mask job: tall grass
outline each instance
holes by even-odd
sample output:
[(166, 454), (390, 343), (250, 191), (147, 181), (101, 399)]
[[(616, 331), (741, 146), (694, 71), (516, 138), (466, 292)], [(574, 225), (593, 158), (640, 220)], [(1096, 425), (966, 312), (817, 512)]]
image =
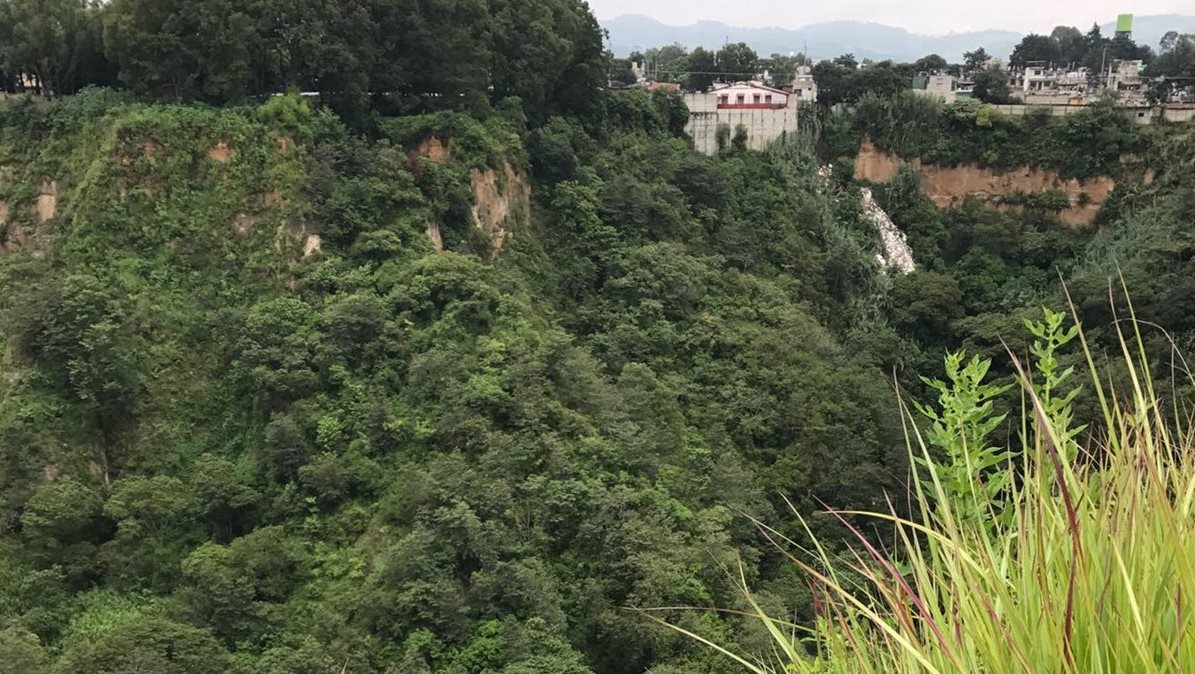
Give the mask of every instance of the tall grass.
[[(756, 674), (779, 671), (826, 674), (1098, 674), (1195, 673), (1195, 527), (1191, 424), (1175, 412), (1167, 412), (1150, 376), (1139, 327), (1130, 307), (1118, 343), (1129, 374), (1116, 385), (1101, 378), (1082, 330), (1062, 328), (1063, 315), (1047, 312), (1045, 322), (1029, 326), (1036, 338), (1031, 361), (1023, 365), (1011, 355), (1023, 392), (1021, 445), (1008, 451), (986, 447), (986, 435), (1001, 419), (992, 412), (991, 397), (1003, 392), (982, 383), (986, 363), (948, 360), (948, 382), (938, 384), (939, 406), (922, 410), (933, 419), (929, 432), (907, 423), (910, 452), (920, 467), (914, 487), (916, 518), (884, 513), (836, 513), (847, 527), (863, 515), (889, 524), (896, 533), (890, 545), (878, 548), (861, 535), (847, 560), (816, 543), (791, 557), (809, 577), (818, 597), (818, 622), (804, 629), (768, 615), (746, 595), (774, 639), (775, 652), (771, 658), (751, 658), (706, 641)], [(1074, 428), (1070, 405), (1076, 385), (1054, 356), (1077, 336), (1103, 419), (1091, 429)], [(764, 526), (779, 543), (792, 545)]]

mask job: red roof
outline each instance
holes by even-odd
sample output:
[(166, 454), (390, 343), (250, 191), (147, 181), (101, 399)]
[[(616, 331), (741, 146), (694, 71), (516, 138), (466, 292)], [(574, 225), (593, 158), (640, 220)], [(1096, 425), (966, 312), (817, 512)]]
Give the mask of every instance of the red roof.
[(714, 87), (713, 91), (717, 91), (721, 89), (739, 86), (744, 86), (753, 89), (763, 90), (784, 95), (788, 95), (792, 92), (787, 92), (781, 89), (771, 87), (758, 82), (739, 81), (732, 83), (724, 83)]

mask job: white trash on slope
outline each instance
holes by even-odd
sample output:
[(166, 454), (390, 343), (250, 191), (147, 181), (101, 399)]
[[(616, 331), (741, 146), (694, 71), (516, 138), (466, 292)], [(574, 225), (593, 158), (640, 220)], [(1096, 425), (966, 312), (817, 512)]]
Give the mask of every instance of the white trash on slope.
[(871, 188), (861, 188), (862, 204), (864, 215), (875, 224), (881, 235), (882, 253), (877, 254), (877, 259), (884, 268), (894, 270), (901, 274), (909, 274), (916, 269), (912, 251), (907, 242), (906, 236), (892, 221), (888, 215), (875, 200)]

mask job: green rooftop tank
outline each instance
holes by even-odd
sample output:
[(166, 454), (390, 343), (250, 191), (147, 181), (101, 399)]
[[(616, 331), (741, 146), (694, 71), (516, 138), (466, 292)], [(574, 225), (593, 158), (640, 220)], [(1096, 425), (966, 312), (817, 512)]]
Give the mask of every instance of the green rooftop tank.
[(1133, 15), (1131, 14), (1120, 14), (1117, 19), (1116, 30), (1116, 34), (1125, 34), (1127, 35), (1132, 33)]

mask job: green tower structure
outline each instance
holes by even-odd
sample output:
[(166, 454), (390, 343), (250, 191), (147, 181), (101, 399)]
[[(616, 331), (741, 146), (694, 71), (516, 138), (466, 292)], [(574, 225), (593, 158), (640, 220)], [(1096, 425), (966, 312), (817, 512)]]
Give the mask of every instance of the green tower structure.
[(1131, 37), (1132, 32), (1133, 16), (1132, 14), (1120, 14), (1117, 19), (1116, 28), (1116, 36)]

